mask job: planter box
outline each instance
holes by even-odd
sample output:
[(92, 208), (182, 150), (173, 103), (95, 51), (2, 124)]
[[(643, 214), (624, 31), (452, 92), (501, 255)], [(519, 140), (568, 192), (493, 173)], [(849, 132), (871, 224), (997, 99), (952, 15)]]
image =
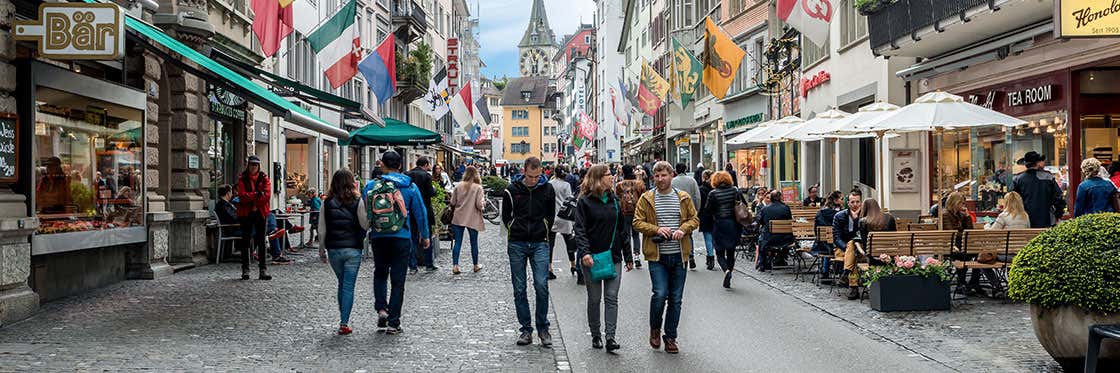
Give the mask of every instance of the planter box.
[(943, 281), (937, 278), (924, 277), (912, 276), (892, 276), (883, 278), (871, 284), (870, 293), (870, 302), (873, 309), (881, 312), (945, 310), (950, 309), (950, 286), (948, 281)]
[[(1103, 314), (1088, 312), (1074, 306), (1065, 306), (1057, 308), (1047, 308), (1031, 305), (1030, 310), (1032, 322), (1037, 339), (1044, 348), (1063, 368), (1065, 372), (1081, 372), (1084, 367), (1084, 360), (1087, 352), (1089, 327), (1096, 324), (1120, 324), (1120, 314)], [(1120, 372), (1120, 341), (1105, 339), (1101, 346), (1098, 363), (1098, 372)]]

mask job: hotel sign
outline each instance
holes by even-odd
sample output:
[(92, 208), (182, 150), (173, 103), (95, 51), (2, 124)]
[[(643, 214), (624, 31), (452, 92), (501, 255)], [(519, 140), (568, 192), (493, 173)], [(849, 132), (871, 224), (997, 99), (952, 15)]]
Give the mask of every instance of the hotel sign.
[(42, 3), (39, 7), (39, 18), (35, 20), (14, 22), (14, 40), (35, 41), (38, 45), (38, 52), (41, 57), (63, 60), (117, 60), (123, 56), (125, 47), (125, 14), (117, 5), (109, 3)]
[(1055, 28), (1055, 36), (1062, 38), (1097, 37), (1111, 37), (1120, 35), (1120, 0), (1058, 0), (1054, 2), (1055, 12), (1054, 18), (1058, 27)]

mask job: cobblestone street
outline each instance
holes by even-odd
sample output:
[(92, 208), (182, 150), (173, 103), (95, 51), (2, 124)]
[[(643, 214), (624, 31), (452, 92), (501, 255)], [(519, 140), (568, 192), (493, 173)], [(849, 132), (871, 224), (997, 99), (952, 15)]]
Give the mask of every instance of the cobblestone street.
[[(537, 346), (519, 347), (513, 343), (517, 335), (506, 254), (496, 226), (489, 226), (481, 237), (482, 273), (466, 272), (454, 278), (450, 273), (450, 242), (441, 242), (440, 271), (409, 275), (402, 319), (403, 334), (393, 337), (376, 331), (372, 291), (373, 262), (368, 258), (361, 269), (351, 324), (356, 331), (350, 336), (337, 336), (336, 281), (329, 265), (319, 263), (314, 249), (304, 249), (294, 265), (270, 267), (274, 281), (239, 281), (239, 263), (204, 266), (154, 281), (129, 281), (75, 297), (44, 305), (34, 317), (0, 330), (0, 371), (107, 371), (126, 370), (191, 371), (209, 370), (230, 371), (499, 371), (556, 371), (555, 351)], [(464, 250), (465, 263), (469, 263), (469, 250)]]

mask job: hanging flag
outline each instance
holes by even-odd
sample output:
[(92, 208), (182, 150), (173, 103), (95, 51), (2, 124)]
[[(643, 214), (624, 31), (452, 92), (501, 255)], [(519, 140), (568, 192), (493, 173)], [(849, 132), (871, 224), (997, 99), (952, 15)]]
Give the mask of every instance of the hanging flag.
[(432, 77), (429, 84), (427, 93), (418, 100), (421, 110), (426, 114), (436, 120), (440, 119), (447, 114), (450, 109), (448, 103), (451, 98), (448, 87), (447, 70), (444, 66)]
[(456, 123), (467, 132), (471, 129), (473, 117), (473, 97), (471, 91), (471, 85), (468, 84), (462, 88), (456, 96), (452, 97), (450, 104), (450, 111)]
[(292, 4), (293, 26), (294, 30), (298, 32), (305, 37), (310, 35), (323, 19), (319, 19), (319, 14), (315, 4), (310, 0), (295, 0)]
[(395, 47), (393, 34), (389, 34), (383, 42), (358, 65), (357, 69), (361, 72), (367, 83), (370, 89), (376, 96), (380, 105), (393, 96), (395, 92), (396, 77)]
[(293, 31), (293, 25), (292, 0), (251, 0), (251, 7), (254, 14), (252, 29), (261, 45), (262, 53), (267, 57), (273, 56), (279, 48), (281, 41)]
[(709, 18), (706, 18), (706, 28), (704, 62), (703, 81), (705, 85), (716, 98), (721, 99), (725, 97), (727, 91), (734, 79), (743, 58), (746, 53), (721, 29)]
[(359, 25), (355, 24), (357, 5), (356, 0), (350, 0), (347, 4), (311, 33), (307, 38), (320, 66), (325, 67), (325, 74), (332, 88), (336, 89), (356, 75), (358, 62), (361, 58), (361, 48), (359, 32)]
[(481, 126), (473, 126), (473, 128), (467, 132), (467, 136), (470, 141), (475, 144), (479, 144), (483, 140), (481, 136)]
[(486, 98), (483, 96), (481, 96), (476, 99), (474, 103), (473, 114), (474, 121), (481, 125), (489, 125), (491, 122), (491, 116), (488, 109), (487, 104)]
[(700, 84), (701, 76), (703, 72), (703, 66), (698, 59), (675, 38), (672, 38), (673, 50), (673, 70), (671, 76), (671, 80), (672, 90), (678, 102), (682, 108), (686, 107), (692, 100)]
[(651, 116), (655, 116), (658, 109), (662, 104), (665, 99), (670, 87), (668, 82), (658, 74), (647, 62), (643, 60), (642, 67), (642, 72), (638, 92), (639, 105), (642, 111)]
[(777, 13), (778, 17), (800, 32), (817, 46), (824, 46), (828, 39), (829, 31), (829, 24), (833, 15), (832, 0), (777, 0)]

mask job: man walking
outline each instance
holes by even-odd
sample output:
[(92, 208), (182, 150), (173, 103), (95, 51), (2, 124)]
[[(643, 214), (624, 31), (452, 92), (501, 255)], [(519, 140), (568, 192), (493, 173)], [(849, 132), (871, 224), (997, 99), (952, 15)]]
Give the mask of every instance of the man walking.
[(1056, 225), (1059, 218), (1065, 214), (1066, 202), (1062, 196), (1062, 191), (1054, 175), (1044, 169), (1046, 157), (1034, 151), (1029, 151), (1017, 163), (1027, 167), (1026, 171), (1014, 177), (1012, 184), (1012, 190), (1020, 194), (1023, 200), (1025, 208), (1030, 220), (1031, 228), (1048, 228)]
[(530, 157), (525, 161), (523, 174), (514, 177), (507, 189), (502, 202), (502, 220), (508, 232), (508, 251), (517, 317), (521, 326), (520, 335), (516, 343), (522, 346), (531, 344), (533, 327), (526, 289), (527, 284), (526, 273), (527, 263), (532, 270), (535, 299), (535, 316), (538, 335), (542, 347), (552, 347), (552, 338), (548, 330), (550, 325), (547, 316), (549, 303), (548, 274), (550, 259), (547, 238), (555, 217), (555, 193), (553, 187), (542, 175), (541, 160), (536, 157)]
[[(381, 167), (382, 175), (368, 182), (361, 193), (366, 199), (367, 214), (371, 229), (369, 236), (370, 245), (373, 252), (375, 269), (374, 278), (375, 308), (378, 313), (378, 327), (387, 327), (386, 334), (394, 335), (402, 332), (400, 321), (407, 267), (412, 253), (411, 247), (413, 235), (411, 228), (415, 226), (418, 230), (416, 236), (421, 237), (418, 244), (422, 250), (430, 245), (430, 235), (427, 210), (419, 190), (407, 175), (401, 173), (402, 157), (394, 151), (386, 151), (381, 158)], [(392, 285), (391, 294), (386, 302), (387, 281)]]
[[(435, 190), (432, 183), (431, 166), (430, 160), (426, 157), (422, 156), (417, 159), (415, 168), (408, 172), (407, 176), (409, 176), (418, 189), (423, 200), (425, 206), (432, 206), (432, 198), (435, 194)], [(439, 270), (434, 261), (437, 249), (433, 246), (426, 248), (420, 248), (419, 241), (422, 239), (428, 239), (432, 237), (428, 236), (421, 236), (414, 234), (412, 246), (415, 251), (414, 255), (410, 260), (409, 266), (412, 271), (416, 272), (419, 265), (425, 266), (429, 271)], [(434, 224), (436, 222), (433, 209), (429, 208), (427, 211), (426, 219), (429, 225), (427, 231), (435, 233)], [(416, 226), (412, 226), (412, 232), (415, 233), (419, 232)], [(438, 242), (438, 240), (429, 240), (432, 242)]]
[(647, 260), (651, 279), (652, 293), (650, 308), (650, 346), (658, 350), (664, 340), (666, 353), (678, 354), (677, 332), (683, 300), (683, 294), (687, 272), (684, 266), (685, 258), (691, 258), (692, 241), (687, 239), (700, 223), (690, 195), (673, 187), (673, 167), (665, 162), (658, 162), (653, 169), (655, 189), (644, 193), (637, 203), (633, 226), (644, 235), (642, 247), (643, 256)]
[(239, 201), (236, 210), (242, 234), (241, 247), (241, 263), (242, 271), (241, 280), (248, 280), (250, 276), (250, 247), (255, 248), (258, 259), (259, 275), (258, 280), (271, 280), (271, 276), (267, 273), (265, 232), (266, 226), (266, 220), (270, 210), (271, 184), (267, 175), (261, 170), (259, 157), (252, 155), (248, 157), (245, 170), (238, 179), (236, 187)]
[[(679, 191), (686, 192), (690, 198), (694, 207), (700, 206), (700, 192), (697, 180), (687, 174), (688, 170), (686, 165), (679, 162), (676, 166), (676, 177), (673, 178), (671, 184), (673, 188)], [(688, 259), (688, 265), (690, 269), (696, 269), (695, 259), (690, 255)], [(691, 240), (691, 236), (687, 236), (686, 239)], [(702, 163), (698, 166), (702, 167)]]

